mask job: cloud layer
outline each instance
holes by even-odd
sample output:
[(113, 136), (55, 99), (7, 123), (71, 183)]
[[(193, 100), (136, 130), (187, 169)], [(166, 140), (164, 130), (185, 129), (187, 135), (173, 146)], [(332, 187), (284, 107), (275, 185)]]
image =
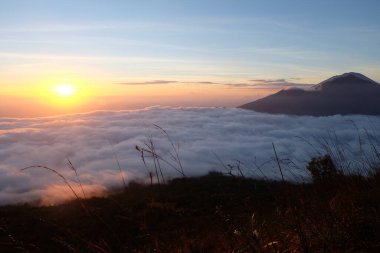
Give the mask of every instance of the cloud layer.
[[(34, 168), (23, 171), (19, 169), (33, 165), (43, 165), (57, 170), (74, 183), (76, 179), (74, 171), (67, 165), (69, 159), (77, 169), (81, 181), (88, 196), (102, 193), (107, 187), (122, 186), (118, 161), (127, 181), (134, 179), (148, 180), (148, 171), (153, 171), (151, 160), (148, 156), (146, 169), (135, 146), (143, 146), (149, 136), (152, 138), (158, 153), (168, 161), (172, 161), (170, 155), (172, 148), (166, 137), (154, 125), (155, 123), (167, 131), (175, 145), (179, 144), (179, 153), (186, 175), (201, 175), (211, 170), (226, 171), (225, 167), (241, 162), (241, 167), (246, 175), (261, 177), (280, 178), (274, 159), (272, 143), (274, 143), (284, 168), (287, 179), (298, 180), (308, 179), (304, 168), (311, 157), (323, 154), (328, 151), (334, 155), (335, 160), (349, 169), (360, 167), (363, 153), (359, 148), (359, 140), (362, 144), (361, 149), (370, 149), (369, 139), (379, 146), (380, 132), (376, 126), (380, 126), (380, 117), (357, 116), (301, 117), (263, 114), (240, 109), (218, 108), (160, 108), (156, 107), (142, 110), (113, 112), (101, 111), (91, 113), (47, 118), (23, 119), (0, 119), (0, 204), (20, 202), (41, 199), (43, 204), (55, 203), (64, 200), (73, 195), (70, 191), (63, 192), (65, 187), (61, 179), (47, 170)], [(171, 177), (179, 175), (176, 171), (163, 163), (164, 176)], [(337, 143), (344, 151), (344, 156), (335, 148)]]
[(248, 81), (252, 82), (246, 85), (247, 87), (256, 88), (273, 88), (280, 89), (293, 87), (291, 88), (307, 88), (311, 86), (310, 84), (307, 84), (292, 82), (285, 79), (256, 79)]

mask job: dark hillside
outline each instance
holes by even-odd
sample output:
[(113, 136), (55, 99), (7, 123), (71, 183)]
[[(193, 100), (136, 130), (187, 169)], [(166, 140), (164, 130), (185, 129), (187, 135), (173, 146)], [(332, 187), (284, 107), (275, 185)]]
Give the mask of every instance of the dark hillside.
[(132, 183), (122, 192), (113, 194), (104, 198), (96, 198), (83, 201), (74, 201), (63, 205), (47, 207), (35, 207), (27, 205), (0, 207), (0, 252), (380, 252), (380, 183), (378, 175), (365, 178), (357, 176), (346, 176), (335, 174), (311, 184), (292, 184), (283, 182), (265, 181), (226, 176), (218, 173), (212, 173), (204, 177), (175, 179), (164, 185), (144, 185)]

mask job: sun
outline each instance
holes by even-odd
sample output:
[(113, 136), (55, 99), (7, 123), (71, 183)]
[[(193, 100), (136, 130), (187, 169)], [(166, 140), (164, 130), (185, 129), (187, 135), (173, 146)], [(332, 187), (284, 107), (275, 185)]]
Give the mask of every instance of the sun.
[(59, 84), (54, 87), (54, 90), (56, 94), (62, 97), (69, 97), (75, 94), (75, 86), (70, 84)]
[(83, 100), (83, 91), (80, 84), (68, 82), (56, 82), (52, 84), (49, 88), (49, 93), (45, 88), (45, 95), (49, 104), (56, 107), (61, 108), (70, 108), (78, 106)]

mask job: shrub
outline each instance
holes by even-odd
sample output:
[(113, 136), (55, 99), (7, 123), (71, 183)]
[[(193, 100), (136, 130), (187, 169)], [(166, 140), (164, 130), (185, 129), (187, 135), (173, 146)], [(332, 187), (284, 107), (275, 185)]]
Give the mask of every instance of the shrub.
[(332, 181), (342, 174), (336, 167), (334, 163), (329, 155), (324, 155), (324, 156), (312, 158), (312, 159), (308, 164), (307, 169), (311, 174), (313, 182), (327, 182)]

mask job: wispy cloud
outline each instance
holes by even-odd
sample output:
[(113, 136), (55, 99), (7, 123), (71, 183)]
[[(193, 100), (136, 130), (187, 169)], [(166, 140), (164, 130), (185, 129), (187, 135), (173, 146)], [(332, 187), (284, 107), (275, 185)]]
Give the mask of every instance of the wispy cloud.
[(133, 82), (122, 82), (118, 84), (125, 85), (158, 85), (173, 84), (177, 83), (178, 84), (196, 84), (215, 85), (219, 85), (223, 83), (221, 83), (210, 81), (187, 81), (169, 80), (149, 80), (151, 81)]
[(212, 26), (240, 25), (255, 26), (253, 25), (260, 26), (270, 26), (279, 28), (284, 29), (288, 29), (295, 30), (306, 29), (299, 23), (291, 22), (288, 20), (281, 19), (268, 17), (236, 17), (228, 16), (230, 17), (222, 16), (199, 16), (195, 19), (190, 20), (187, 18), (181, 18), (180, 21), (185, 23), (191, 22), (197, 24)]
[(267, 89), (276, 89), (291, 88), (289, 87), (296, 88), (303, 88), (310, 87), (310, 84), (291, 82), (285, 79), (252, 79), (254, 80), (250, 80), (246, 83), (230, 83), (225, 85), (236, 87), (250, 88)]
[(18, 33), (41, 32), (78, 32), (96, 30), (105, 29), (109, 29), (109, 27), (110, 26), (98, 24), (100, 25), (94, 24), (62, 24), (31, 24), (29, 25), (0, 27), (0, 32), (5, 33)]
[(255, 54), (266, 55), (284, 57), (296, 59), (318, 60), (330, 59), (328, 58), (332, 57), (323, 52), (315, 50), (304, 50), (286, 47), (251, 47), (247, 48), (243, 48), (239, 50), (242, 51)]
[(29, 54), (9, 52), (0, 52), (0, 57), (3, 58), (15, 59), (34, 60), (57, 60), (80, 61), (86, 61), (95, 62), (99, 61), (116, 62), (124, 61), (131, 62), (150, 62), (148, 63), (157, 62), (163, 62), (184, 63), (189, 63), (189, 60), (183, 60), (172, 58), (148, 57), (144, 57), (112, 56), (100, 56), (102, 55), (96, 56), (78, 55), (56, 54)]
[(198, 22), (191, 19), (186, 20), (181, 20), (178, 22), (160, 22), (138, 21), (111, 21), (77, 24), (68, 22), (64, 23), (41, 24), (37, 23), (20, 26), (0, 26), (0, 33), (44, 33), (67, 32), (76, 32), (109, 31), (137, 31), (141, 30), (148, 31), (159, 32), (189, 33), (187, 32), (196, 33), (203, 33), (207, 32), (220, 33), (226, 33), (227, 31), (221, 27), (203, 23), (203, 26), (195, 26)]
[(188, 81), (186, 82), (181, 82), (183, 83), (198, 84), (205, 84), (214, 85), (221, 84), (221, 83), (209, 81)]
[[(311, 84), (307, 84), (301, 83), (291, 82), (285, 79), (254, 79), (249, 81), (253, 83), (251, 84), (254, 86), (295, 86), (299, 87), (308, 86)], [(292, 78), (295, 79), (299, 80), (299, 78)]]
[[(173, 83), (180, 84), (193, 84), (216, 85), (221, 85), (238, 88), (246, 88), (269, 89), (280, 89), (292, 87), (295, 88), (304, 88), (309, 87), (312, 85), (301, 83), (291, 82), (285, 79), (253, 79), (246, 82), (232, 83), (228, 83), (208, 81), (189, 81), (167, 80), (157, 80), (138, 82), (123, 82), (118, 84), (125, 85), (156, 85), (175, 84)], [(295, 80), (299, 78), (291, 78)]]
[(162, 80), (152, 80), (154, 81), (137, 82), (126, 82), (120, 83), (118, 84), (125, 85), (148, 85), (165, 84), (169, 84), (178, 83), (178, 81)]

